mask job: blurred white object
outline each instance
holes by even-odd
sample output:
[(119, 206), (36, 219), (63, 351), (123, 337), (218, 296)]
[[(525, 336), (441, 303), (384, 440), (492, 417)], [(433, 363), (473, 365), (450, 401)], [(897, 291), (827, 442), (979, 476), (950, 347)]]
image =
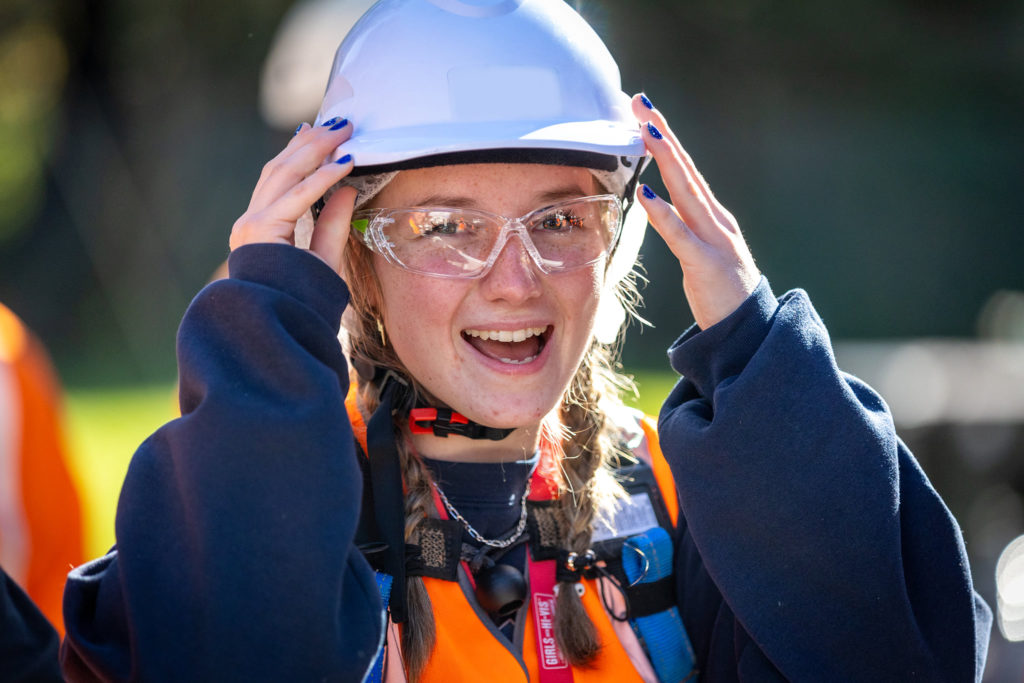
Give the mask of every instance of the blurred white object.
[(285, 130), (294, 129), (301, 121), (312, 121), (321, 104), (335, 51), (343, 38), (363, 13), (373, 4), (374, 0), (302, 0), (294, 5), (282, 20), (265, 61), (260, 84), (260, 108), (265, 121), (272, 127)]
[(1012, 641), (1024, 641), (1024, 536), (1020, 536), (1008, 544), (1000, 556), (996, 567), (997, 608), (999, 628), (1006, 639)]
[(969, 341), (938, 339), (918, 339), (899, 342), (836, 342), (837, 363), (844, 370), (860, 378), (878, 390), (889, 406), (898, 425), (905, 428), (938, 423), (967, 424), (998, 424), (1015, 423), (1024, 419), (1024, 343), (1004, 341)]
[(1024, 338), (1024, 292), (1009, 290), (999, 290), (992, 294), (983, 307), (979, 315), (978, 326), (979, 335), (986, 339), (1023, 342)]

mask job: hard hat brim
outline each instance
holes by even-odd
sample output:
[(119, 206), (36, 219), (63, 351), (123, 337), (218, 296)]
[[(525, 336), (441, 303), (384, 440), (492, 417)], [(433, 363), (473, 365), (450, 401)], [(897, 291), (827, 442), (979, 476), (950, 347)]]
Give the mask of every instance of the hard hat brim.
[[(617, 121), (590, 121), (549, 123), (516, 121), (498, 126), (494, 123), (453, 125), (441, 124), (377, 131), (361, 134), (357, 126), (352, 138), (336, 149), (333, 159), (351, 153), (357, 168), (373, 167), (374, 172), (438, 165), (428, 160), (439, 157), (447, 158), (444, 163), (459, 163), (451, 159), (452, 155), (461, 155), (481, 161), (502, 161), (501, 156), (513, 150), (510, 161), (529, 161), (529, 158), (516, 158), (515, 150), (523, 151), (518, 157), (528, 157), (527, 151), (536, 151), (537, 163), (556, 163), (545, 159), (557, 157), (557, 152), (563, 152), (570, 156), (572, 152), (584, 153), (584, 158), (595, 157), (587, 162), (571, 161), (566, 163), (613, 170), (621, 156), (634, 159), (647, 154), (638, 126), (629, 126)], [(497, 152), (489, 159), (488, 151)]]

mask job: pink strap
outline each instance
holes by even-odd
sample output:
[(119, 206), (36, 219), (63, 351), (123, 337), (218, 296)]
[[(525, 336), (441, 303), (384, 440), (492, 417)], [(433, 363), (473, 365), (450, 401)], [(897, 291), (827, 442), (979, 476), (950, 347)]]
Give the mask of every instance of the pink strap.
[(555, 560), (536, 562), (530, 558), (529, 562), (530, 584), (532, 599), (531, 609), (535, 620), (537, 655), (541, 683), (573, 683), (573, 675), (570, 666), (556, 643), (554, 628), (555, 606), (556, 601), (555, 590)]
[[(534, 561), (528, 551), (529, 579), (532, 601), (531, 608), (535, 621), (537, 656), (540, 683), (572, 683), (574, 679), (572, 670), (556, 642), (554, 627), (555, 610), (556, 560)], [(537, 501), (550, 500), (557, 495), (557, 485), (555, 479), (557, 472), (556, 460), (550, 443), (545, 439), (542, 443), (541, 461), (534, 473), (529, 500)]]

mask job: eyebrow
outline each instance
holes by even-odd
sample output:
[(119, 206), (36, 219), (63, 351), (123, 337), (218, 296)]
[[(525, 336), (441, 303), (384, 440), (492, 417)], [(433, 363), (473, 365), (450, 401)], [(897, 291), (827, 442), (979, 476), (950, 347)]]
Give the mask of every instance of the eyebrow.
[[(456, 208), (481, 208), (476, 200), (462, 195), (446, 194), (433, 194), (421, 198), (410, 205), (423, 207), (432, 206), (442, 206)], [(549, 203), (586, 196), (582, 188), (572, 183), (564, 186), (552, 189), (535, 195), (534, 201), (538, 206)]]
[(577, 185), (567, 185), (560, 188), (556, 188), (545, 192), (537, 196), (538, 203), (550, 202), (554, 202), (587, 196), (583, 189)]

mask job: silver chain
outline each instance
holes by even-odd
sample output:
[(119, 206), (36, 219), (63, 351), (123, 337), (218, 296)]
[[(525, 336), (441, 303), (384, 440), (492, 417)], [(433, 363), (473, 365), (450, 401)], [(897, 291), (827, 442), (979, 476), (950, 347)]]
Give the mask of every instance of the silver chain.
[(455, 508), (450, 502), (436, 481), (432, 482), (450, 516), (460, 522), (473, 539), (485, 545), (496, 548), (505, 548), (511, 545), (520, 538), (526, 529), (527, 517), (527, 499), (530, 493), (532, 477), (528, 477), (525, 490), (521, 499), (521, 511), (519, 520), (516, 527), (507, 538), (498, 540), (486, 539), (477, 531), (470, 524)]

